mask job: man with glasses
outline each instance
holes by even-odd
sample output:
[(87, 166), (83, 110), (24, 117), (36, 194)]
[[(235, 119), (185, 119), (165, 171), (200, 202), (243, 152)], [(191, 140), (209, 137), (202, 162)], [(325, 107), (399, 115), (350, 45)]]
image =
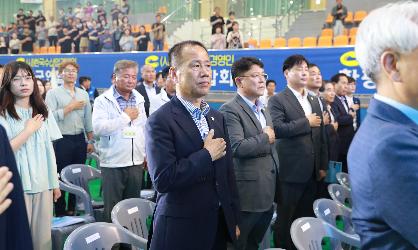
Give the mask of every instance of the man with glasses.
[(264, 71), (264, 65), (259, 59), (251, 57), (244, 57), (233, 63), (231, 70), (233, 82), (237, 88), (237, 94), (235, 98), (223, 105), (220, 109), (225, 118), (232, 149), (233, 161), (241, 208), (241, 220), (239, 226), (241, 234), (236, 243), (235, 249), (240, 250), (250, 249), (257, 250), (270, 223), (273, 213), (273, 203), (275, 195), (276, 179), (279, 162), (274, 144), (275, 138), (271, 117), (265, 110), (260, 98), (265, 92), (267, 75)]
[[(57, 169), (59, 174), (63, 168), (71, 164), (84, 164), (86, 159), (86, 154), (94, 151), (93, 142), (94, 144), (91, 119), (91, 107), (88, 92), (75, 86), (77, 79), (77, 75), (79, 71), (79, 65), (72, 61), (65, 61), (60, 64), (58, 69), (64, 82), (63, 86), (58, 87), (48, 91), (45, 101), (50, 110), (51, 110), (63, 136), (63, 138), (54, 142), (54, 147), (57, 163)], [(55, 205), (55, 212), (56, 216), (73, 215), (75, 207), (75, 198), (73, 194), (69, 196), (67, 212), (64, 196), (63, 194)]]
[(120, 60), (115, 63), (113, 72), (115, 77), (114, 84), (106, 91), (95, 100), (95, 106), (93, 112), (93, 128), (96, 135), (100, 137), (98, 148), (101, 165), (103, 185), (104, 215), (104, 220), (111, 223), (110, 213), (113, 208), (119, 201), (130, 198), (136, 198), (140, 197), (140, 193), (145, 156), (144, 126), (147, 118), (146, 118), (144, 106), (144, 98), (135, 89), (138, 71), (138, 66), (136, 62), (128, 60)]
[(277, 139), (277, 150), (280, 161), (278, 208), (277, 212), (280, 217), (276, 222), (275, 242), (277, 247), (288, 249), (295, 249), (290, 236), (290, 226), (295, 219), (313, 215), (312, 205), (316, 194), (316, 181), (325, 177), (328, 165), (327, 160), (327, 150), (324, 133), (322, 113), (318, 99), (308, 93), (307, 86), (309, 77), (308, 62), (302, 55), (292, 55), (285, 60), (283, 66), (283, 72), (287, 82), (287, 87), (280, 93), (270, 98), (268, 105), (273, 122), (275, 135)]
[(181, 250), (185, 249), (218, 250), (227, 249), (227, 238), (234, 240), (239, 236), (238, 224), (239, 210), (239, 204), (233, 168), (232, 156), (223, 115), (215, 110), (211, 109), (202, 98), (208, 94), (211, 84), (211, 65), (207, 49), (198, 41), (183, 41), (173, 46), (170, 50), (168, 56), (171, 67), (169, 73), (171, 78), (176, 81), (177, 92), (168, 103), (164, 105), (149, 117), (146, 127), (146, 147), (149, 171), (155, 187), (158, 192), (157, 207), (154, 218), (154, 233), (150, 244), (152, 250)]

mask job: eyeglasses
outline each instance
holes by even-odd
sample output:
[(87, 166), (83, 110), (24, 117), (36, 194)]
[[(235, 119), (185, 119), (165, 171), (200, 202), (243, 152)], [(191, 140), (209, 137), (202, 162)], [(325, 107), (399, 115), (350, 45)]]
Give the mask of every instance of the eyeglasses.
[(245, 77), (258, 78), (263, 80), (267, 80), (268, 78), (268, 74), (254, 74), (250, 75), (243, 75), (238, 77)]
[(34, 80), (33, 79), (31, 75), (27, 75), (25, 76), (15, 76), (12, 80), (12, 82), (16, 84), (21, 83), (24, 81)]
[(79, 71), (75, 70), (64, 69), (63, 72), (67, 74), (73, 73), (71, 74), (77, 74), (78, 72)]

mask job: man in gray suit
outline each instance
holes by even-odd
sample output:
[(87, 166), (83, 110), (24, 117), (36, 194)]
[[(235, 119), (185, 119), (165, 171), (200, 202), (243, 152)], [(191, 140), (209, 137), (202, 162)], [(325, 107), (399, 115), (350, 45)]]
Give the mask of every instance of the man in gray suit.
[(232, 149), (235, 173), (241, 207), (241, 222), (239, 226), (241, 234), (234, 247), (238, 250), (257, 250), (270, 223), (273, 213), (273, 203), (275, 195), (276, 179), (279, 164), (277, 154), (274, 146), (275, 138), (271, 117), (263, 108), (263, 104), (258, 98), (264, 94), (267, 76), (264, 71), (262, 62), (256, 58), (250, 57), (244, 57), (234, 63), (231, 70), (234, 83), (237, 88), (237, 94), (234, 99), (222, 106), (220, 110), (224, 115)]
[(322, 113), (318, 99), (308, 93), (306, 88), (309, 76), (308, 61), (301, 55), (291, 55), (283, 62), (283, 72), (287, 82), (287, 87), (281, 92), (270, 98), (268, 105), (277, 139), (277, 149), (281, 165), (281, 170), (279, 175), (278, 212), (279, 218), (276, 222), (275, 242), (277, 247), (288, 249), (296, 249), (292, 242), (290, 235), (290, 228), (293, 221), (299, 217), (313, 216), (312, 205), (314, 201), (316, 192), (316, 181), (321, 181), (326, 175), (327, 165), (327, 146), (325, 140)]

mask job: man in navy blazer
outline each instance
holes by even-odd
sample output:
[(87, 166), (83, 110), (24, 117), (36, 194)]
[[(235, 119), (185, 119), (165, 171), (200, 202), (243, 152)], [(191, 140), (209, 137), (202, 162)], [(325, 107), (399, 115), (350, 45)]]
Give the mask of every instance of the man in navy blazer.
[(335, 118), (338, 123), (338, 127), (337, 131), (339, 138), (339, 152), (338, 161), (342, 162), (342, 166), (343, 172), (347, 172), (347, 153), (352, 140), (354, 135), (354, 131), (353, 120), (356, 114), (353, 110), (351, 110), (346, 97), (348, 90), (348, 76), (343, 73), (338, 73), (331, 78), (331, 82), (334, 84), (336, 95), (334, 101), (331, 105), (332, 110), (335, 114)]
[(355, 230), (359, 234), (361, 241), (361, 249), (418, 249), (418, 243), (418, 138), (418, 38), (418, 3), (409, 1), (391, 4), (373, 11), (361, 22), (357, 35), (357, 41), (355, 49), (357, 59), (365, 74), (376, 83), (377, 93), (370, 102), (367, 115), (356, 135), (349, 150), (348, 161), (353, 203), (353, 209), (352, 218)]
[(357, 131), (360, 126), (361, 119), (360, 116), (360, 100), (359, 98), (354, 96), (354, 95), (356, 91), (356, 80), (352, 77), (348, 77), (348, 81), (347, 92), (346, 98), (349, 105), (350, 110), (356, 113), (356, 115), (353, 119), (353, 126), (355, 131)]
[(201, 43), (194, 41), (184, 41), (173, 46), (169, 51), (170, 75), (177, 83), (177, 95), (150, 116), (146, 125), (146, 149), (148, 161), (148, 166), (154, 186), (158, 192), (156, 209), (154, 217), (154, 231), (151, 242), (151, 250), (182, 250), (193, 249), (210, 250), (227, 249), (227, 239), (235, 240), (239, 233), (239, 201), (233, 168), (232, 156), (225, 122), (221, 113), (210, 108), (202, 99), (209, 91), (211, 84), (211, 65), (207, 50)]

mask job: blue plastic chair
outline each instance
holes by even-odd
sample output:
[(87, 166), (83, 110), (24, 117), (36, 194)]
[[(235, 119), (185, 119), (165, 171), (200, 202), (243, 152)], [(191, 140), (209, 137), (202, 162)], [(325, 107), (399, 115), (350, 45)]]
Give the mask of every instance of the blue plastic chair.
[(360, 241), (358, 237), (343, 232), (336, 228), (330, 224), (317, 218), (305, 217), (294, 220), (291, 226), (291, 237), (293, 242), (297, 249), (302, 250), (322, 250), (322, 241), (324, 237), (329, 237), (331, 244), (331, 249), (336, 250), (341, 250), (343, 249), (341, 245), (342, 242), (355, 247), (360, 247)]
[(93, 223), (80, 227), (70, 234), (70, 235), (65, 242), (64, 246), (64, 250), (94, 250), (98, 249), (105, 250), (111, 250), (113, 245), (119, 243), (123, 243), (130, 244), (141, 249), (146, 249), (147, 242), (139, 237), (134, 237), (114, 224), (110, 223), (98, 222), (97, 223)]

